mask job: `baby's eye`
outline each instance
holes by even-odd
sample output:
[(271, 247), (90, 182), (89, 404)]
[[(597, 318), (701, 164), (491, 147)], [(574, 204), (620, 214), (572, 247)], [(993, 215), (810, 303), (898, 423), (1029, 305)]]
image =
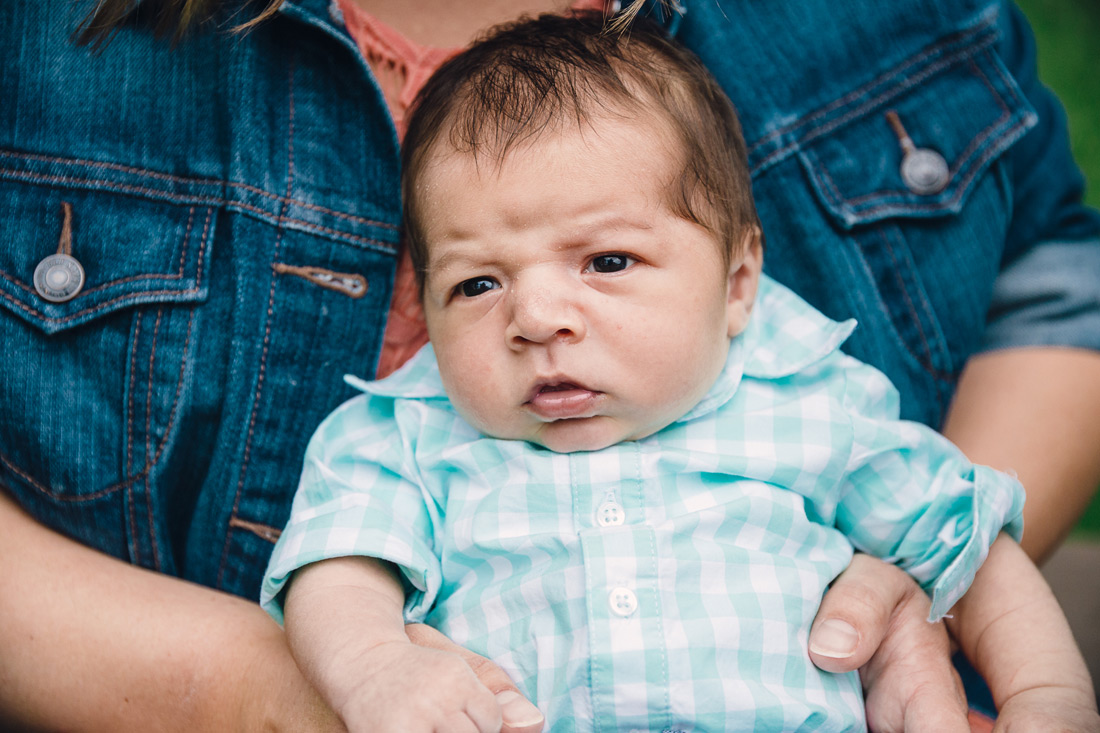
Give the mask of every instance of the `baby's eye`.
[(476, 277), (464, 281), (455, 289), (465, 297), (475, 297), (489, 291), (500, 287), (500, 285), (495, 279), (487, 277)]
[(626, 269), (637, 261), (633, 258), (624, 254), (608, 254), (598, 256), (593, 259), (589, 267), (590, 270), (597, 273), (609, 273), (618, 272)]

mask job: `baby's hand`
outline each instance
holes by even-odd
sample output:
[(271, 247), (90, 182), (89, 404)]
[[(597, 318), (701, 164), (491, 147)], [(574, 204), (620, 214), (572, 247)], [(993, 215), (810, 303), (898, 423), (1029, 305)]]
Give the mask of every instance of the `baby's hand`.
[(1026, 733), (1032, 731), (1041, 731), (1052, 733), (1100, 733), (1100, 722), (1095, 699), (1075, 688), (1055, 687), (1036, 687), (1014, 694), (1000, 707), (993, 733)]
[(351, 733), (373, 733), (387, 731), (406, 733), (499, 733), (502, 726), (501, 710), (493, 694), (481, 684), (469, 666), (456, 655), (438, 650), (419, 647), (407, 642), (395, 641), (375, 646), (360, 657), (355, 670), (346, 670), (358, 681), (345, 689), (344, 700), (335, 707)]

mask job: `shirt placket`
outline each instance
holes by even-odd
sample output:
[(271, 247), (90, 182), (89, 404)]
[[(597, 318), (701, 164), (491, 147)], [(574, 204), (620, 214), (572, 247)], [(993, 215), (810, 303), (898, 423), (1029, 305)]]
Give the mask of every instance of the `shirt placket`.
[(658, 587), (657, 543), (653, 529), (646, 523), (645, 488), (638, 443), (627, 443), (598, 452), (573, 454), (569, 459), (576, 517), (584, 559), (590, 654), (589, 672), (594, 731), (663, 730), (668, 724), (668, 671)]

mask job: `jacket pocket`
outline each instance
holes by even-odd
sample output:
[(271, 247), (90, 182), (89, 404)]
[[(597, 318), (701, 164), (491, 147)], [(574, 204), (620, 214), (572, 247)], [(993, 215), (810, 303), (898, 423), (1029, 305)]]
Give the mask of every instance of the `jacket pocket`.
[[(99, 192), (51, 190), (0, 182), (0, 217), (5, 245), (0, 251), (0, 305), (48, 336), (73, 329), (137, 304), (202, 302), (208, 294), (203, 270), (209, 266), (209, 235), (213, 225), (214, 209), (170, 205)], [(67, 248), (84, 273), (84, 286), (68, 300), (54, 303), (35, 287), (35, 270), (44, 259), (57, 253), (65, 235)]]
[(972, 54), (926, 61), (924, 66), (910, 70), (866, 102), (823, 118), (820, 124), (806, 131), (798, 154), (820, 204), (837, 227), (847, 230), (891, 218), (934, 218), (961, 213), (982, 176), (1008, 148), (1036, 123), (1036, 115), (991, 47)]
[[(866, 83), (840, 91), (834, 100), (770, 132), (752, 145), (750, 157), (762, 194), (788, 195), (781, 185), (806, 194), (797, 199), (805, 209), (772, 221), (780, 247), (772, 251), (771, 272), (835, 318), (856, 317), (861, 323), (844, 349), (884, 370), (903, 394), (903, 416), (936, 425), (942, 420), (963, 363), (981, 345), (993, 284), (1000, 269), (1014, 204), (1011, 148), (1037, 121), (1034, 111), (996, 51), (997, 30), (988, 17), (979, 26), (946, 35)], [(905, 158), (919, 151), (923, 158), (918, 177), (902, 171)], [(840, 289), (835, 273), (848, 278)]]
[[(185, 377), (192, 369), (194, 307), (207, 299), (212, 244), (217, 208), (206, 204), (179, 204), (73, 184), (62, 162), (55, 162), (50, 177), (26, 183), (0, 174), (0, 330), (5, 362), (0, 390), (0, 479), (24, 506), (43, 521), (115, 555), (126, 556), (126, 513), (136, 522), (132, 491), (161, 456), (188, 392)], [(67, 252), (83, 271), (83, 286), (59, 302), (44, 297), (34, 275), (41, 262), (60, 250)], [(152, 511), (143, 506), (136, 517)]]
[[(987, 39), (964, 43), (957, 53), (932, 53), (901, 67), (872, 103), (857, 104), (807, 131), (798, 156), (813, 193), (835, 235), (851, 242), (855, 254), (872, 280), (881, 308), (913, 370), (922, 371), (935, 387), (937, 415), (946, 409), (958, 372), (981, 340), (993, 284), (999, 270), (1011, 217), (1013, 192), (1007, 150), (1036, 123), (1036, 115)], [(906, 169), (907, 158), (920, 157), (915, 171)]]

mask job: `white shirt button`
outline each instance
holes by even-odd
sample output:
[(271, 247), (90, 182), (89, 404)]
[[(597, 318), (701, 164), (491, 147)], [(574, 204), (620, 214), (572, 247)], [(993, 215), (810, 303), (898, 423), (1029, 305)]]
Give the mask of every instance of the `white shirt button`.
[(596, 518), (599, 525), (604, 526), (615, 526), (622, 525), (625, 520), (625, 510), (619, 503), (612, 501), (606, 501), (599, 506), (596, 512)]
[(627, 617), (633, 614), (637, 610), (638, 602), (637, 596), (631, 589), (624, 587), (616, 587), (609, 593), (609, 604), (612, 612), (616, 615), (622, 617)]

